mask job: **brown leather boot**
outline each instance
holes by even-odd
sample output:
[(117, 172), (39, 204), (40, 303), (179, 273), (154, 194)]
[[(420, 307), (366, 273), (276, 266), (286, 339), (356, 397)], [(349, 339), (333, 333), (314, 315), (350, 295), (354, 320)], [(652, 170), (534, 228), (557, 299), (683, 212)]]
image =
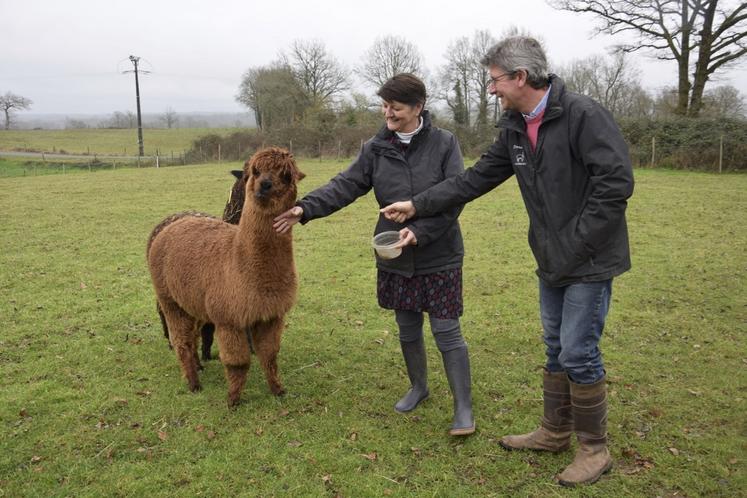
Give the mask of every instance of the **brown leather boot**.
[(607, 445), (607, 394), (606, 379), (602, 379), (593, 384), (586, 385), (571, 383), (571, 402), (574, 427), (579, 444), (574, 460), (564, 471), (557, 476), (559, 483), (564, 486), (574, 486), (578, 484), (590, 484), (596, 482), (602, 475), (610, 470), (613, 464)]
[(545, 369), (543, 377), (543, 384), (544, 414), (542, 418), (540, 427), (529, 434), (504, 436), (499, 442), (501, 446), (509, 450), (522, 449), (527, 449), (557, 453), (567, 450), (570, 446), (571, 434), (573, 428), (572, 424), (570, 390), (569, 381), (565, 372), (550, 372)]

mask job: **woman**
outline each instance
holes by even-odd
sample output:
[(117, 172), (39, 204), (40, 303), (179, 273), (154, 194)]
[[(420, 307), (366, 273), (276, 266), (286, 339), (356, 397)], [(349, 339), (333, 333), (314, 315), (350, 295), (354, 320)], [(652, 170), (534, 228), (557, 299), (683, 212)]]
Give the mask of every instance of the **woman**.
[[(471, 383), (467, 346), (461, 334), (459, 319), (462, 313), (462, 281), (463, 245), (458, 219), (462, 207), (435, 216), (413, 219), (405, 226), (380, 215), (374, 233), (399, 230), (403, 252), (398, 258), (387, 260), (377, 257), (377, 293), (380, 306), (394, 310), (401, 346), (411, 385), (409, 391), (394, 405), (397, 412), (409, 412), (428, 397), (426, 355), (423, 337), (423, 312), (428, 313), (431, 329), (442, 357), (454, 400), (454, 416), (450, 435), (471, 435), (475, 429), (471, 403)], [(412, 74), (398, 74), (387, 81), (378, 91), (386, 123), (378, 133), (364, 144), (359, 155), (349, 168), (335, 177), (327, 184), (308, 194), (292, 208), (275, 219), (274, 228), (282, 234), (297, 222), (303, 223), (332, 214), (373, 189), (380, 207), (408, 198), (464, 170), (459, 143), (450, 132), (432, 126), (428, 111), (424, 109), (427, 91), (422, 81)]]

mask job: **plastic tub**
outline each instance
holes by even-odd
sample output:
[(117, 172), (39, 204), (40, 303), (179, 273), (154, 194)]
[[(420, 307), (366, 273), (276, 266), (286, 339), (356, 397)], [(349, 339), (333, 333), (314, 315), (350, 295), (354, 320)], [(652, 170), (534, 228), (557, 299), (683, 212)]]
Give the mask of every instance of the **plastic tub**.
[(373, 236), (372, 245), (379, 257), (383, 259), (393, 259), (399, 256), (402, 252), (402, 248), (395, 248), (394, 246), (399, 243), (400, 240), (399, 231), (386, 231)]

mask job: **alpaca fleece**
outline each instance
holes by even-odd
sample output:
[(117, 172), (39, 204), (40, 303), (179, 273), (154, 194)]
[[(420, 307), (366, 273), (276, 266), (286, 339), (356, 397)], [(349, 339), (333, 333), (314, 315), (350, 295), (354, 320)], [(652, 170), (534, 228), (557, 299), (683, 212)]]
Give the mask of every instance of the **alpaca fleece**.
[(169, 332), (169, 337), (191, 391), (199, 390), (197, 349), (200, 328), (207, 323), (214, 324), (221, 359), (229, 386), (228, 405), (237, 405), (245, 382), (250, 359), (249, 337), (273, 394), (282, 394), (284, 390), (278, 376), (277, 359), (285, 315), (292, 307), (296, 299), (297, 277), (294, 263), (291, 233), (277, 234), (272, 227), (274, 217), (293, 206), (297, 195), (297, 183), (305, 176), (298, 169), (292, 155), (280, 148), (269, 148), (258, 152), (244, 164), (245, 199), (238, 226), (198, 213), (180, 213), (169, 217), (153, 229), (148, 245), (147, 259), (157, 299)]

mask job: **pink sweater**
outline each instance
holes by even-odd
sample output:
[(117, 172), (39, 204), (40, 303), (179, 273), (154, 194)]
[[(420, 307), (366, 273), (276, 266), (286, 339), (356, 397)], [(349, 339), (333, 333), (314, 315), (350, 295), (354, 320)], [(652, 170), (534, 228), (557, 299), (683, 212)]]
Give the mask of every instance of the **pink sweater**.
[(543, 118), (544, 112), (544, 108), (538, 115), (531, 119), (525, 119), (526, 125), (526, 129), (529, 140), (533, 150), (537, 149), (536, 148), (538, 134), (538, 130)]

